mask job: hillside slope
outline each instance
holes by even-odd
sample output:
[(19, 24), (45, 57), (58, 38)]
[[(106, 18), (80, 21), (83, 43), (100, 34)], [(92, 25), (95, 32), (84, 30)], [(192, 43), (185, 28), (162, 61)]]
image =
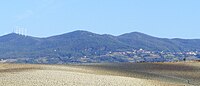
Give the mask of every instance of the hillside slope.
[(143, 49), (153, 51), (179, 52), (190, 51), (195, 51), (200, 49), (200, 40), (198, 39), (173, 39), (159, 38), (147, 35), (142, 33), (136, 32), (129, 33), (118, 36), (96, 34), (91, 32), (78, 30), (79, 31), (76, 31), (60, 35), (48, 37), (46, 38), (38, 38), (29, 36), (25, 36), (13, 33), (6, 35), (0, 37), (0, 58), (3, 59), (14, 59), (18, 61), (21, 60), (21, 62), (33, 63), (35, 63), (30, 61), (33, 60), (38, 59), (43, 63), (57, 63), (62, 62), (60, 63), (73, 62), (80, 62), (84, 60), (87, 62), (104, 62), (105, 59), (109, 62), (128, 62), (128, 58), (125, 58), (128, 56), (118, 56), (108, 55), (114, 52), (121, 52), (130, 51), (134, 49)]

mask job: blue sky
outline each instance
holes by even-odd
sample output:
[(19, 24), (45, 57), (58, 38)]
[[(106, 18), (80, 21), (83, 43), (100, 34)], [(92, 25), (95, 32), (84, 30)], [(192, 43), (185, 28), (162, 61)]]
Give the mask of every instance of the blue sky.
[(45, 37), (70, 32), (76, 30), (85, 30), (101, 34), (107, 34), (118, 35), (129, 32), (133, 32), (135, 31), (145, 33), (154, 36), (165, 38), (200, 38), (200, 0), (0, 0), (0, 35), (3, 35), (12, 32), (13, 28), (19, 27), (28, 29), (28, 35), (39, 37)]

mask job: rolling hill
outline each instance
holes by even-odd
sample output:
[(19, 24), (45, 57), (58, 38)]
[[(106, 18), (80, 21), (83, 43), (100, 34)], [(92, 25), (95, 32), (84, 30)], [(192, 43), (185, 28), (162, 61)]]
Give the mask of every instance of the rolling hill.
[(193, 50), (199, 51), (200, 49), (200, 39), (175, 39), (159, 38), (147, 35), (139, 32), (135, 32), (123, 34), (119, 36), (115, 36), (104, 34), (103, 35), (97, 34), (91, 32), (78, 30), (73, 32), (68, 33), (49, 37), (43, 38), (38, 38), (29, 36), (25, 36), (14, 33), (8, 34), (0, 37), (0, 58), (3, 59), (8, 59), (12, 62), (35, 63), (57, 63), (80, 62), (84, 61), (89, 62), (103, 62), (108, 59), (108, 62), (125, 62), (129, 61), (126, 59), (125, 61), (126, 56), (116, 58), (116, 56), (107, 55), (112, 52), (118, 52), (129, 51), (135, 49), (141, 49), (152, 51), (159, 51), (174, 52), (195, 51)]

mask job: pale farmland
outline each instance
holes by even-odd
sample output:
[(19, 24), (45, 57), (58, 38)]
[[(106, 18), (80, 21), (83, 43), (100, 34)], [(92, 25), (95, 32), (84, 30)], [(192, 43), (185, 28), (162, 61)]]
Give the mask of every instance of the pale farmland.
[(181, 62), (177, 63), (117, 63), (87, 64), (53, 65), (49, 65), (21, 64), (15, 64), (1, 63), (0, 66), (0, 86), (185, 86), (183, 85), (190, 86), (190, 85), (199, 86), (200, 84), (200, 63), (198, 62)]

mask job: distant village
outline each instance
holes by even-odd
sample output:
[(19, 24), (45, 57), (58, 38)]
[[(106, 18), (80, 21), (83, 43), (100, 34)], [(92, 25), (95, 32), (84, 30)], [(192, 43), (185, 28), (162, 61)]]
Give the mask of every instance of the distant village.
[(177, 52), (172, 52), (156, 51), (150, 51), (142, 49), (137, 49), (139, 50), (133, 49), (132, 51), (110, 52), (105, 56), (121, 56), (128, 57), (126, 58), (130, 61), (128, 62), (174, 62), (181, 61), (196, 60), (200, 60), (200, 52), (198, 51), (193, 51)]
[(77, 63), (94, 63), (111, 62), (131, 62), (135, 63), (150, 62), (174, 62), (185, 61), (189, 61), (193, 60), (198, 61), (200, 60), (200, 52), (198, 51), (193, 51), (177, 52), (173, 52), (155, 51), (150, 51), (142, 49), (132, 49), (134, 50), (124, 51), (112, 51), (105, 53), (107, 54), (98, 55), (94, 55), (78, 57), (70, 57), (72, 58), (64, 57), (56, 57), (58, 58), (52, 57), (45, 57), (31, 58), (27, 58), (9, 59), (0, 59), (0, 63), (8, 62), (23, 63), (48, 63), (46, 64), (53, 63), (60, 64)]

